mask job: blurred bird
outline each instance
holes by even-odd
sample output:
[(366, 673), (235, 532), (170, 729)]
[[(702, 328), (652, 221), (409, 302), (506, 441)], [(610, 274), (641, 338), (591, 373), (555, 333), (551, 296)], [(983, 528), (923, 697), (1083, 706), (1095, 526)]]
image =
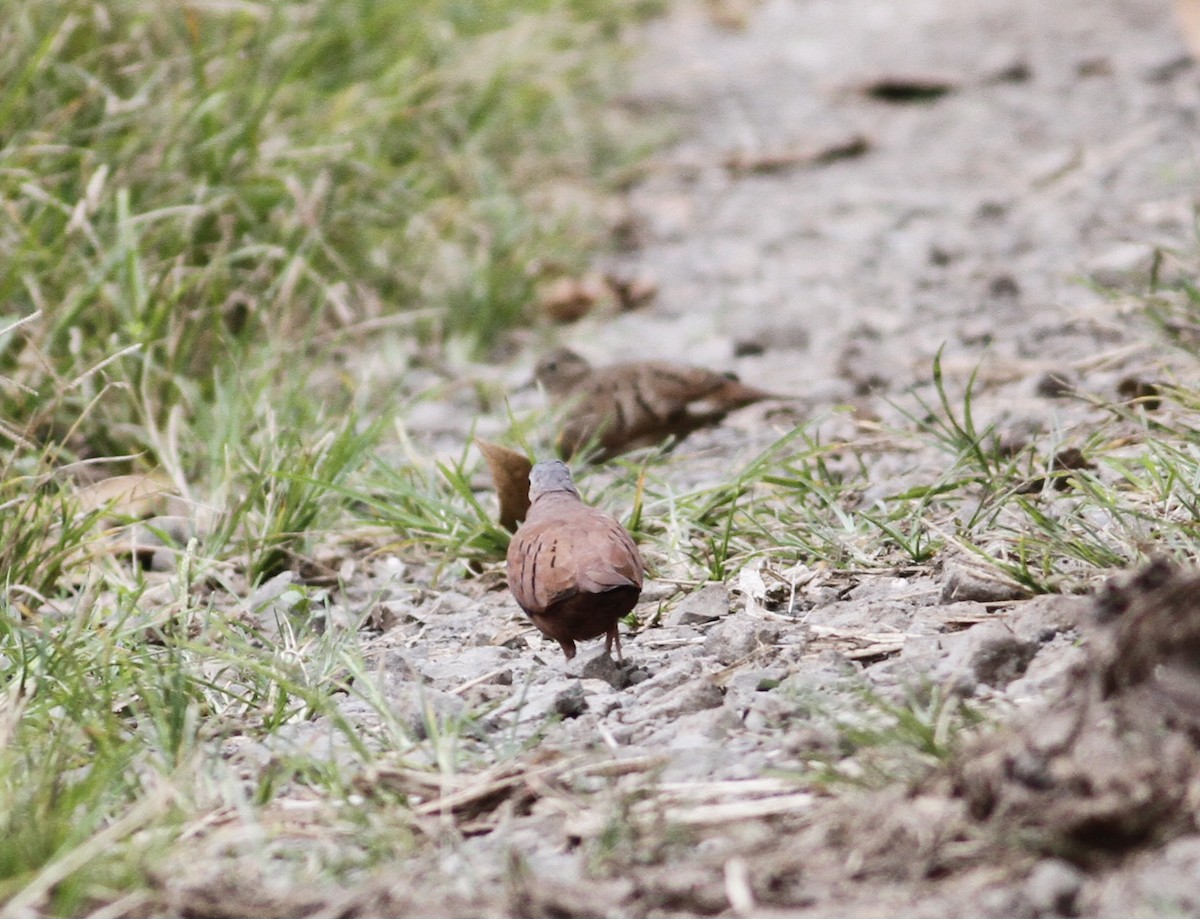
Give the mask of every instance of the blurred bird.
[(596, 368), (570, 349), (556, 349), (538, 363), (534, 375), (554, 403), (573, 406), (557, 441), (560, 450), (568, 459), (594, 440), (599, 448), (599, 459), (606, 459), (636, 447), (657, 445), (670, 436), (681, 440), (695, 430), (719, 423), (730, 411), (763, 400), (788, 398), (738, 382), (736, 377), (686, 365), (655, 361), (627, 362)]
[(606, 635), (606, 650), (610, 652), (615, 644), (618, 660), (622, 659), (617, 622), (634, 608), (642, 590), (644, 565), (632, 537), (613, 517), (583, 503), (566, 465), (557, 459), (536, 463), (530, 474), (530, 510), (508, 546), (507, 565), (509, 587), (519, 605), (543, 634), (559, 642), (568, 661), (576, 655), (575, 641)]

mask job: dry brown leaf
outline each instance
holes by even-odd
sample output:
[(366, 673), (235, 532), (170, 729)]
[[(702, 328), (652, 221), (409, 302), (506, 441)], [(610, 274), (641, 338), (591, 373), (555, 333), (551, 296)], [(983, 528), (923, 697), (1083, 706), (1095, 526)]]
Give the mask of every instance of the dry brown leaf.
[(861, 134), (853, 134), (817, 146), (757, 152), (735, 152), (728, 155), (722, 160), (722, 165), (732, 173), (740, 175), (749, 174), (771, 174), (793, 168), (824, 165), (842, 159), (858, 157), (869, 151), (871, 145), (869, 139)]
[(1176, 15), (1179, 25), (1193, 58), (1200, 60), (1200, 0), (1175, 0)]
[(611, 300), (612, 295), (604, 277), (596, 273), (589, 273), (580, 278), (567, 277), (558, 279), (547, 286), (539, 298), (538, 307), (541, 312), (556, 322), (567, 323), (576, 321), (591, 312), (601, 302)]
[(476, 437), (476, 442), (488, 465), (499, 499), (498, 522), (511, 532), (515, 532), (518, 522), (523, 521), (529, 508), (529, 474), (533, 466), (528, 458), (520, 452)]
[(620, 310), (626, 312), (638, 309), (650, 303), (658, 292), (658, 283), (652, 279), (644, 276), (622, 277), (611, 273), (605, 276), (605, 281), (617, 299)]
[(858, 92), (871, 98), (885, 103), (898, 104), (925, 103), (934, 101), (960, 88), (962, 80), (955, 76), (933, 72), (883, 75), (865, 80), (857, 86)]

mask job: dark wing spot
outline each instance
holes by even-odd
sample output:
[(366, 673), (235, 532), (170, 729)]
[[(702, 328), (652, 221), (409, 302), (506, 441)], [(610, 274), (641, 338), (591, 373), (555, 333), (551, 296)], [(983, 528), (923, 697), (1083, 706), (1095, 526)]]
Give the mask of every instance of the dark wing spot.
[(652, 419), (660, 420), (657, 413), (644, 397), (639, 389), (635, 388), (634, 392), (636, 401), (639, 407)]
[(539, 546), (535, 543), (533, 547), (533, 551), (529, 560), (527, 584), (527, 595), (530, 599), (530, 605), (534, 607), (538, 605), (536, 597), (537, 573), (538, 560), (540, 555)]
[(623, 432), (629, 429), (624, 409), (621, 401), (618, 397), (614, 402), (617, 424), (617, 431)]

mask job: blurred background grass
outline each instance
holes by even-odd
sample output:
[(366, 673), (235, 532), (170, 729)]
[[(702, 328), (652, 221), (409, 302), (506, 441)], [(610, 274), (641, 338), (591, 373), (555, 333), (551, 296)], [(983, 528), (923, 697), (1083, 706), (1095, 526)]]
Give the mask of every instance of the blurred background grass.
[[(636, 7), (620, 2), (446, 2), (439, 0), (319, 0), (186, 3), (3, 0), (0, 4), (0, 281), (0, 413), (10, 441), (54, 444), (59, 459), (141, 453), (160, 463), (161, 445), (152, 434), (178, 407), (186, 420), (203, 418), (229, 380), (265, 379), (284, 389), (322, 356), (320, 343), (400, 327), (434, 341), (458, 335), (479, 353), (502, 331), (523, 319), (539, 264), (580, 264), (599, 236), (587, 207), (550, 205), (547, 184), (596, 182), (622, 157), (597, 112), (613, 82), (617, 30)], [(210, 451), (188, 451), (193, 472)]]
[[(6, 915), (80, 914), (99, 902), (145, 897), (160, 859), (195, 847), (179, 834), (213, 808), (267, 805), (288, 787), (286, 763), (248, 790), (213, 752), (225, 736), (265, 736), (323, 713), (364, 760), (370, 755), (333, 701), (345, 667), (362, 669), (355, 629), (260, 635), (253, 602), (237, 612), (252, 585), (302, 562), (313, 539), (361, 527), (368, 502), (391, 508), (370, 476), (381, 474), (398, 507), (418, 509), (393, 526), (402, 542), (427, 531), (453, 547), (487, 538), (494, 527), (477, 504), (460, 513), (462, 470), (396, 470), (372, 459), (405, 392), (365, 395), (355, 355), (452, 349), (485, 357), (526, 313), (541, 271), (581, 269), (605, 238), (596, 203), (631, 153), (608, 122), (622, 58), (621, 26), (647, 9), (621, 0), (199, 0), (179, 4), (140, 0), (0, 0), (0, 899)], [(184, 504), (183, 543), (171, 546), (167, 590), (151, 599), (142, 563), (117, 543), (143, 515), (128, 494), (88, 505), (87, 484), (121, 473), (147, 473)], [(306, 782), (343, 794), (343, 777), (321, 760), (303, 761)], [(375, 857), (407, 845), (387, 820)], [(164, 531), (176, 517), (158, 516), (147, 526)]]
[[(360, 625), (374, 601), (349, 609), (349, 627), (329, 628), (314, 614), (344, 576), (310, 551), (323, 536), (353, 546), (332, 559), (360, 565), (375, 550), (413, 555), (439, 569), (501, 558), (507, 537), (473, 493), (466, 434), (458, 461), (446, 463), (405, 440), (403, 392), (365, 392), (365, 357), (412, 356), (396, 342), (485, 356), (529, 316), (532, 294), (543, 274), (579, 272), (605, 240), (602, 199), (638, 153), (608, 104), (620, 82), (621, 26), (650, 11), (648, 3), (527, 0), (211, 0), (179, 4), (132, 0), (0, 0), (0, 848), (0, 899), (6, 915), (81, 914), (104, 903), (112, 915), (161, 912), (164, 881), (178, 865), (225, 876), (228, 849), (262, 861), (264, 873), (323, 882), (343, 871), (403, 858), (414, 843), (405, 801), (352, 795), (354, 776), (382, 752), (457, 775), (480, 764), (463, 754), (474, 713), (412, 730), (373, 689)], [(996, 429), (972, 421), (972, 387), (946, 387), (937, 362), (903, 433), (826, 443), (802, 426), (729, 469), (726, 481), (687, 488), (663, 474), (672, 460), (659, 452), (616, 466), (608, 506), (636, 508), (631, 523), (654, 566), (681, 586), (730, 577), (757, 556), (824, 569), (905, 571), (951, 549), (985, 559), (1025, 591), (1078, 590), (1156, 550), (1195, 560), (1200, 461), (1195, 391), (1162, 385), (1136, 403), (1104, 406), (1109, 422), (1007, 452)], [(87, 481), (122, 472), (153, 472), (188, 508), (202, 540), (181, 540), (156, 580), (109, 537), (141, 523), (129, 500), (80, 504)], [(226, 757), (225, 740), (288, 741), (287, 728), (314, 721), (353, 752), (347, 763), (275, 742), (258, 765)], [(290, 847), (287, 825), (257, 830), (263, 810), (291, 793), (332, 806), (293, 818), (336, 842), (320, 853)], [(870, 463), (882, 450), (940, 450), (935, 475), (871, 490)], [(254, 587), (286, 569), (295, 623)], [(1181, 314), (1161, 313), (1164, 329), (1195, 330), (1199, 297), (1191, 286)], [(371, 705), (375, 734), (347, 721), (341, 705), (353, 693)], [(1149, 415), (1162, 396), (1188, 411)], [(1062, 464), (1062, 447), (1078, 447), (1083, 463)]]

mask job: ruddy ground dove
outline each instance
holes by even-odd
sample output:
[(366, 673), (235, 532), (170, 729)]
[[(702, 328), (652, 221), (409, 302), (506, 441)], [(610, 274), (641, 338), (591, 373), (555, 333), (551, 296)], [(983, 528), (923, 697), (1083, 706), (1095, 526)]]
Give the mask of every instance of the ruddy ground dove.
[(717, 424), (732, 410), (766, 399), (786, 398), (739, 382), (735, 377), (695, 367), (659, 361), (627, 362), (596, 368), (570, 349), (557, 349), (537, 364), (535, 375), (553, 402), (573, 406), (559, 436), (558, 447), (568, 459), (594, 439), (598, 446), (601, 460), (640, 446), (658, 445), (670, 435), (680, 440), (698, 428)]
[(537, 463), (530, 474), (530, 509), (510, 543), (507, 555), (508, 584), (517, 602), (541, 632), (558, 641), (569, 661), (576, 654), (575, 641), (607, 635), (606, 651), (616, 645), (617, 657), (621, 658), (618, 621), (632, 610), (640, 595), (643, 583), (643, 562), (631, 535), (613, 517), (583, 503), (566, 465), (558, 459)]

